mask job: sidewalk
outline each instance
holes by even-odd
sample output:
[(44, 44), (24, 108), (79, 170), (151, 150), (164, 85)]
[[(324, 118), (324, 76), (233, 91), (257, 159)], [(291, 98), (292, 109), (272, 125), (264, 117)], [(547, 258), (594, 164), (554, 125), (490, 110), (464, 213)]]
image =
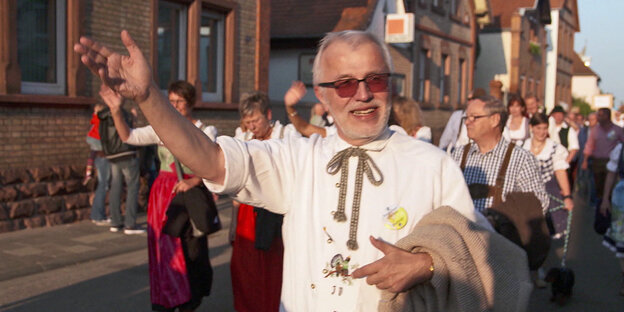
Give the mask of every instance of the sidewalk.
[[(130, 252), (142, 250), (147, 254), (147, 234), (133, 235), (126, 235), (122, 232), (112, 233), (107, 226), (96, 226), (90, 221), (86, 220), (81, 222), (51, 227), (46, 227), (0, 234), (0, 281), (3, 281), (81, 263)], [(221, 217), (225, 217), (223, 211), (231, 206), (231, 199), (224, 198), (219, 200), (217, 204)], [(146, 228), (146, 213), (137, 215), (137, 223)]]

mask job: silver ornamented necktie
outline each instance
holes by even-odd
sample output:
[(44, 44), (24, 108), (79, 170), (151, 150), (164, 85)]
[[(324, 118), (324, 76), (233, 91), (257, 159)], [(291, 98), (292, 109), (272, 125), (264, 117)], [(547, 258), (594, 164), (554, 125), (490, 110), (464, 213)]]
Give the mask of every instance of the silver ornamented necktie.
[[(363, 178), (364, 172), (372, 185), (377, 186), (383, 184), (383, 176), (381, 172), (374, 162), (366, 152), (366, 150), (356, 147), (350, 147), (339, 152), (327, 163), (327, 172), (333, 176), (340, 171), (341, 175), (339, 187), (339, 197), (337, 210), (333, 213), (334, 219), (338, 222), (346, 222), (345, 205), (347, 189), (349, 162), (350, 157), (358, 157), (358, 163), (355, 176), (355, 187), (350, 225), (349, 238), (347, 242), (347, 247), (351, 250), (358, 250), (357, 233)], [(379, 176), (379, 180), (375, 178), (375, 174)]]

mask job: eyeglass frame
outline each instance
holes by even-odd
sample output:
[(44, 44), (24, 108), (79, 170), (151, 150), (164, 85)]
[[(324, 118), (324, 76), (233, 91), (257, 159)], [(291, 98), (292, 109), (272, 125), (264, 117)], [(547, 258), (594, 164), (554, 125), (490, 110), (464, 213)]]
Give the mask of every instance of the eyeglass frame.
[(342, 81), (348, 81), (353, 80), (357, 81), (356, 90), (354, 94), (349, 97), (353, 96), (357, 93), (357, 89), (360, 83), (364, 82), (367, 88), (370, 90), (370, 88), (366, 80), (369, 78), (376, 76), (385, 76), (388, 80), (388, 82), (385, 91), (377, 91), (372, 93), (388, 91), (388, 88), (390, 84), (390, 79), (395, 75), (392, 73), (386, 72), (388, 73), (373, 73), (368, 75), (361, 79), (353, 78), (344, 78), (329, 82), (318, 83), (317, 86), (321, 87), (337, 89), (341, 86), (334, 85)]
[(463, 121), (461, 122), (464, 123), (467, 121), (474, 122), (478, 120), (479, 119), (486, 117), (490, 117), (497, 113), (490, 113), (488, 114), (472, 116), (464, 116), (460, 119)]

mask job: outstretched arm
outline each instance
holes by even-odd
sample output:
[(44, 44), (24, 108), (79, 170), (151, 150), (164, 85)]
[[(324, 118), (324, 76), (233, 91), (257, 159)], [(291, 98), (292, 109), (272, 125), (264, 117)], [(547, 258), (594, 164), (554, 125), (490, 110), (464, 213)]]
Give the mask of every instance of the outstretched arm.
[(324, 137), (326, 136), (326, 132), (325, 128), (316, 126), (309, 123), (301, 117), (298, 114), (294, 106), (303, 98), (307, 91), (305, 85), (300, 81), (295, 81), (287, 91), (284, 97), (284, 100), (286, 112), (290, 121), (298, 132), (302, 134), (303, 136), (308, 137), (316, 133)]
[(74, 51), (81, 54), (81, 61), (95, 74), (100, 78), (103, 83), (122, 96), (133, 100), (138, 103), (147, 119), (165, 145), (180, 161), (186, 165), (197, 175), (219, 184), (223, 183), (225, 175), (225, 162), (222, 150), (199, 129), (179, 114), (162, 94), (152, 78), (151, 69), (144, 56), (126, 30), (121, 32), (122, 41), (129, 53), (129, 56), (121, 55), (86, 37), (81, 37), (80, 42), (74, 45)]

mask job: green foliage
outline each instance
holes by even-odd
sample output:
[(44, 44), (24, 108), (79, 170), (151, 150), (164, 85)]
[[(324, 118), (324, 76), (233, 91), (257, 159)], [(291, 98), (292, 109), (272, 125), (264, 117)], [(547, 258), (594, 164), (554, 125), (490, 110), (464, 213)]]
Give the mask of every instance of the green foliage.
[(572, 106), (575, 107), (579, 107), (580, 111), (580, 114), (586, 117), (587, 117), (588, 113), (589, 115), (592, 111), (591, 106), (584, 100), (580, 98), (573, 97), (573, 101)]
[(541, 55), (541, 48), (539, 44), (534, 42), (529, 42), (529, 52), (534, 55)]

